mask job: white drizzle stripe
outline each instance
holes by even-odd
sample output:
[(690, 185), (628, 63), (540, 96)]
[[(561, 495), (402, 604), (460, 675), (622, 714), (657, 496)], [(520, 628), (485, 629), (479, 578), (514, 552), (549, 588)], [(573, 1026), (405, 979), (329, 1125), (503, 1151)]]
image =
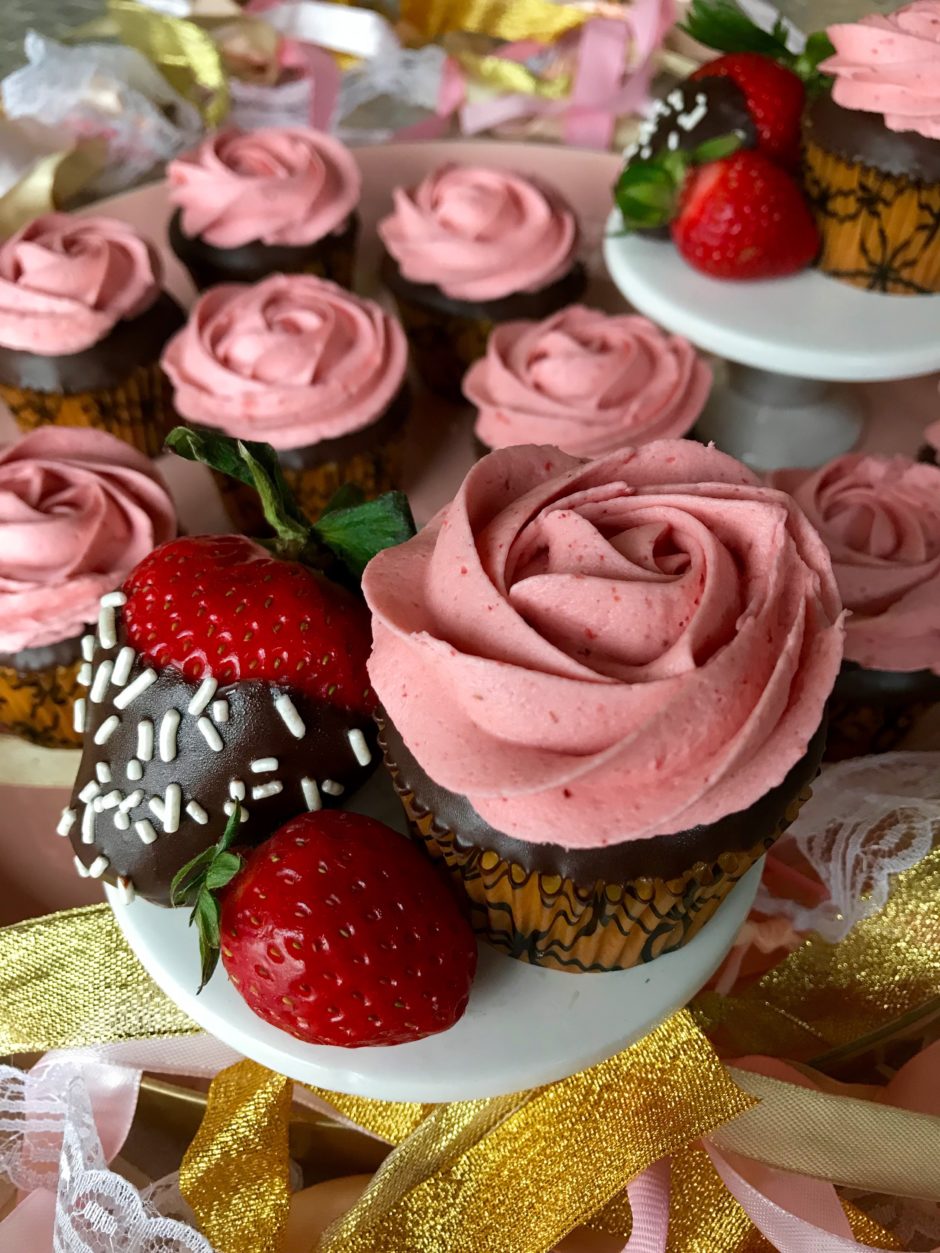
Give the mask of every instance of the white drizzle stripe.
[(125, 797), (120, 804), (119, 808), (122, 813), (127, 813), (141, 803), (144, 798), (144, 793), (141, 789), (137, 789)]
[(165, 797), (165, 815), (163, 819), (164, 830), (168, 834), (173, 834), (179, 830), (182, 795), (180, 784), (172, 783), (167, 786)]
[(149, 799), (148, 806), (151, 811), (160, 823), (164, 825), (165, 817), (165, 808), (163, 800), (159, 797), (154, 796)]
[(115, 611), (114, 607), (109, 605), (103, 605), (99, 613), (98, 626), (98, 633), (102, 649), (112, 649), (117, 644)]
[(102, 854), (97, 856), (88, 868), (88, 873), (91, 878), (100, 878), (111, 863), (107, 857)]
[(294, 737), (298, 739), (303, 738), (306, 732), (305, 724), (289, 696), (283, 693), (274, 700), (275, 707), (283, 722)]
[(100, 704), (105, 696), (110, 682), (113, 664), (110, 660), (103, 660), (97, 670), (90, 690), (90, 701), (94, 704)]
[(105, 744), (110, 737), (120, 724), (120, 720), (117, 715), (112, 714), (101, 724), (95, 733), (94, 738), (94, 743), (99, 746)]
[(201, 805), (195, 801), (190, 801), (186, 807), (186, 813), (196, 822), (201, 825), (208, 824), (208, 815)]
[(128, 814), (124, 813), (119, 809), (114, 815), (113, 821), (115, 826), (118, 830), (125, 831), (129, 829), (131, 824)]
[(127, 764), (126, 769), (126, 777), (132, 781), (140, 781), (143, 776), (143, 768), (141, 762), (135, 758), (131, 758)]
[(116, 696), (114, 700), (114, 707), (123, 710), (138, 696), (156, 681), (158, 674), (151, 668), (147, 668)]
[(187, 708), (187, 713), (193, 716), (202, 715), (212, 700), (219, 684), (214, 677), (209, 676), (203, 680), (191, 700)]
[(137, 732), (137, 755), (140, 760), (149, 762), (153, 758), (154, 742), (154, 731), (153, 724), (150, 719), (144, 718), (138, 723)]
[(90, 662), (93, 658), (95, 646), (95, 636), (92, 634), (85, 634), (81, 640), (81, 653), (84, 660)]
[(77, 855), (73, 858), (75, 867), (80, 877), (84, 878), (88, 878), (88, 869)]
[(64, 837), (68, 835), (77, 818), (77, 814), (75, 810), (67, 807), (63, 809), (59, 822), (56, 828), (56, 833), (60, 836)]
[(81, 665), (77, 677), (77, 682), (81, 685), (87, 687), (91, 685), (93, 673), (92, 667), (90, 662), (84, 661)]
[(137, 833), (142, 842), (147, 845), (151, 844), (157, 840), (157, 834), (151, 822), (147, 819), (143, 819), (135, 822), (134, 826)]
[(325, 779), (321, 785), (322, 791), (332, 796), (341, 796), (345, 790), (343, 785), (331, 779)]
[(98, 762), (96, 765), (96, 774), (98, 781), (102, 784), (110, 783), (112, 780), (112, 773), (109, 764), (104, 762)]
[(127, 683), (136, 655), (134, 650), (130, 645), (125, 645), (120, 650), (115, 661), (111, 680), (113, 685), (122, 687)]
[(90, 845), (94, 843), (95, 829), (95, 821), (96, 817), (94, 809), (91, 805), (86, 805), (82, 818), (81, 835), (81, 841), (83, 844)]
[(100, 602), (101, 606), (105, 608), (111, 607), (112, 608), (121, 607), (127, 603), (127, 595), (120, 590), (116, 590), (102, 596)]
[(85, 720), (86, 702), (84, 697), (80, 697), (75, 700), (73, 710), (73, 728), (76, 733), (80, 734), (84, 732), (85, 728)]
[(274, 757), (267, 757), (254, 760), (250, 764), (250, 770), (255, 773), (262, 773), (274, 771), (278, 769), (279, 765), (278, 759)]
[(283, 791), (283, 785), (280, 781), (274, 780), (252, 788), (251, 796), (253, 800), (262, 800), (273, 796)]
[(136, 895), (134, 885), (132, 880), (124, 876), (119, 876), (117, 882), (117, 886), (120, 899), (122, 904), (131, 904), (134, 900)]
[(211, 716), (217, 723), (224, 724), (229, 721), (229, 705), (227, 700), (223, 698), (213, 702), (211, 710)]
[(216, 752), (222, 751), (224, 744), (215, 726), (208, 717), (203, 716), (197, 721), (197, 726), (210, 748)]
[(360, 729), (356, 728), (348, 731), (347, 736), (350, 746), (359, 764), (363, 766), (369, 765), (372, 759), (372, 755), (363, 733)]
[(310, 812), (316, 811), (322, 809), (322, 801), (316, 780), (308, 777), (301, 778), (301, 785), (306, 805)]
[(165, 713), (160, 725), (159, 742), (159, 748), (160, 760), (165, 763), (173, 762), (177, 755), (177, 733), (181, 718), (180, 712), (175, 709), (169, 709)]
[(234, 779), (229, 782), (229, 794), (231, 798), (240, 801), (245, 799), (246, 793), (246, 785), (242, 780)]
[(99, 783), (95, 780), (89, 780), (79, 793), (79, 799), (86, 804), (90, 803), (94, 798), (100, 794), (101, 790)]

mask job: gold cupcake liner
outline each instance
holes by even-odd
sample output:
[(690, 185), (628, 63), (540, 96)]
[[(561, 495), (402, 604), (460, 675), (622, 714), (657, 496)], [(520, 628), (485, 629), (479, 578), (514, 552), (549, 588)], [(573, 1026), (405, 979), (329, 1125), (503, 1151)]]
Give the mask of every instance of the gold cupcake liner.
[(579, 884), (560, 875), (531, 871), (491, 850), (463, 844), (422, 805), (386, 752), (386, 762), (415, 839), (421, 843), (433, 860), (442, 864), (469, 901), (473, 929), (492, 946), (514, 957), (535, 965), (572, 973), (616, 971), (633, 967), (680, 948), (695, 937), (737, 883), (796, 818), (800, 807), (810, 794), (809, 787), (791, 803), (776, 829), (742, 852), (722, 852), (712, 862), (698, 862), (676, 878), (643, 877), (624, 882)]
[(21, 431), (28, 432), (44, 425), (95, 428), (109, 432), (151, 457), (159, 456), (167, 435), (177, 421), (172, 402), (172, 389), (158, 362), (136, 367), (119, 386), (69, 394), (46, 392), (0, 384), (0, 396), (9, 408)]
[(935, 702), (928, 700), (889, 703), (867, 702), (831, 697), (828, 706), (828, 730), (824, 760), (835, 761), (887, 752), (897, 747), (915, 725), (932, 707)]
[(53, 666), (35, 671), (22, 671), (0, 665), (0, 729), (41, 746), (73, 748), (82, 745), (82, 734), (74, 730), (74, 706), (76, 698), (84, 693), (78, 682), (81, 658), (67, 665)]
[(485, 355), (487, 342), (494, 325), (490, 319), (440, 311), (418, 301), (412, 300), (396, 292), (394, 296), (400, 319), (409, 341), (412, 362), (425, 385), (438, 394), (460, 398), (462, 380), (469, 366)]
[(804, 182), (822, 238), (818, 268), (835, 278), (868, 290), (911, 295), (940, 292), (940, 184), (921, 184), (837, 157), (811, 141), (804, 146)]

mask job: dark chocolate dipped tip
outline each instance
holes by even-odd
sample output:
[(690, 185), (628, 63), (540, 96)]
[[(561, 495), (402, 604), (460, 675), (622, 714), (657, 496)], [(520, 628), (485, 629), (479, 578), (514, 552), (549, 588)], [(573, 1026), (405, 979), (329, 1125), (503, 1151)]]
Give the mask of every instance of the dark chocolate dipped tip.
[(844, 661), (837, 677), (833, 692), (834, 699), (880, 705), (902, 705), (911, 702), (940, 701), (940, 675), (928, 670), (921, 670), (910, 672), (879, 670), (863, 667), (852, 661)]
[(918, 462), (923, 464), (936, 465), (940, 464), (940, 459), (938, 459), (938, 451), (932, 444), (924, 444), (918, 449), (916, 458)]
[(905, 178), (913, 183), (932, 184), (940, 181), (940, 140), (930, 139), (914, 131), (889, 131), (882, 114), (844, 108), (836, 103), (829, 93), (821, 93), (810, 101), (804, 116), (803, 129), (804, 139), (850, 164), (859, 164), (896, 177)]
[(153, 305), (135, 318), (119, 321), (103, 339), (88, 349), (66, 356), (47, 356), (0, 346), (0, 384), (30, 390), (67, 395), (119, 386), (137, 366), (150, 364), (158, 359), (165, 344), (185, 324), (186, 315), (176, 301), (167, 293), (161, 293)]
[(748, 808), (709, 824), (671, 835), (657, 836), (599, 848), (568, 849), (552, 844), (538, 844), (508, 836), (492, 827), (474, 810), (469, 800), (434, 783), (408, 750), (394, 725), (384, 717), (379, 717), (380, 739), (389, 761), (395, 765), (420, 806), (435, 816), (437, 822), (454, 834), (457, 844), (495, 852), (500, 859), (520, 865), (525, 871), (560, 876), (584, 887), (600, 882), (618, 884), (645, 877), (675, 879), (700, 862), (709, 863), (725, 852), (746, 852), (759, 842), (763, 834), (771, 837), (791, 805), (811, 783), (819, 769), (826, 738), (825, 722), (815, 733), (804, 756), (792, 767), (783, 782)]

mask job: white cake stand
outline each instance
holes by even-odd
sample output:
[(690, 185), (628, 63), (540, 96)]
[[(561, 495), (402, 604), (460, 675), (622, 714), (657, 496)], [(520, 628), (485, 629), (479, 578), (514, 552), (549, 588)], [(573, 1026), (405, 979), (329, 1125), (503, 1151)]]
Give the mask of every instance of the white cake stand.
[(742, 283), (718, 281), (693, 270), (671, 244), (621, 232), (619, 213), (611, 214), (604, 251), (609, 274), (625, 298), (645, 316), (727, 361), (695, 432), (757, 469), (818, 465), (854, 447), (861, 435), (863, 416), (857, 392), (840, 384), (900, 379), (940, 369), (940, 297), (896, 296), (862, 291), (810, 269), (787, 279)]

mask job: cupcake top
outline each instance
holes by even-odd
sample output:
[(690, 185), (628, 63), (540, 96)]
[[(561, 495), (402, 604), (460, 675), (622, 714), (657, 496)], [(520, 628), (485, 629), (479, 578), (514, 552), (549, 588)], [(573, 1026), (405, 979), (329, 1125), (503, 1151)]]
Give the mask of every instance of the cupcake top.
[(830, 26), (827, 32), (835, 48), (835, 55), (822, 62), (820, 70), (835, 77), (832, 95), (837, 104), (848, 109), (882, 114), (887, 128), (896, 132), (912, 131), (931, 139), (940, 139), (940, 0), (916, 0), (893, 13), (867, 15), (856, 22)]
[(841, 605), (826, 548), (790, 496), (765, 486), (743, 465), (712, 448), (670, 439), (583, 463), (550, 447), (516, 447), (492, 453), (473, 466), (455, 499), (415, 538), (374, 558), (364, 574), (363, 589), (373, 612), (374, 648), (369, 670), (375, 691), (409, 750), (435, 783), (463, 795), (493, 828), (519, 839), (581, 849), (676, 833), (745, 809), (784, 779), (816, 733), (842, 657)]
[(0, 450), (0, 652), (9, 653), (68, 640), (97, 618), (99, 597), (119, 586), (132, 568), (155, 547), (177, 534), (174, 504), (149, 459), (116, 437), (96, 429), (42, 426)]
[(181, 228), (188, 237), (198, 236), (214, 247), (234, 248), (251, 243), (297, 246), (313, 243), (344, 225), (360, 198), (361, 171), (346, 146), (324, 133), (304, 128), (267, 128), (248, 132), (230, 129), (211, 135), (192, 152), (169, 163), (168, 171), (171, 202), (181, 210)]
[(770, 478), (774, 485), (792, 494), (829, 547), (842, 601), (850, 612), (847, 622), (845, 658), (871, 669), (906, 672), (928, 669), (940, 674), (940, 468), (915, 462), (905, 457), (847, 454), (816, 470), (797, 469), (776, 471)]
[(81, 217), (52, 212), (37, 218), (0, 245), (0, 347), (48, 356), (64, 356), (87, 350), (105, 337), (121, 319), (133, 319), (153, 305), (161, 291), (162, 267), (155, 249), (127, 223), (106, 217)]
[(490, 335), (486, 355), (469, 369), (462, 386), (466, 397), (479, 409), (475, 434), (491, 449), (529, 443), (550, 443), (575, 456), (596, 456), (620, 447), (685, 435), (701, 412), (711, 387), (711, 371), (687, 340), (667, 335), (646, 318), (628, 315), (611, 316), (580, 306), (571, 306), (540, 322), (522, 321), (499, 324)]
[(375, 303), (356, 296), (330, 282), (304, 274), (274, 275), (255, 285), (228, 284), (209, 289), (194, 306), (188, 324), (167, 345), (161, 363), (176, 388), (175, 405), (181, 415), (192, 422), (220, 429), (233, 438), (266, 441), (279, 450), (300, 448), (361, 429), (381, 416), (402, 385), (407, 362), (407, 346), (402, 326)]
[(415, 283), (435, 285), (452, 298), (464, 301), (487, 301), (546, 287), (573, 267), (579, 234), (574, 213), (557, 192), (510, 171), (480, 167), (450, 165), (429, 174), (414, 189), (395, 188), (393, 212), (379, 223), (377, 232), (405, 278)]

